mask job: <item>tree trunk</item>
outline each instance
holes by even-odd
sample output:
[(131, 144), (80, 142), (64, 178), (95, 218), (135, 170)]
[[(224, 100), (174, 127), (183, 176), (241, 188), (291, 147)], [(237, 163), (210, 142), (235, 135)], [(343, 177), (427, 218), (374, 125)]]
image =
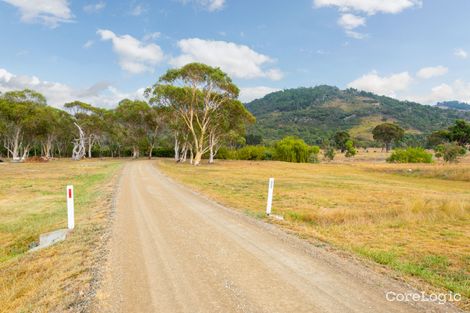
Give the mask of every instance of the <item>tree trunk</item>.
[(133, 148), (133, 158), (135, 159), (139, 157), (139, 148), (135, 146)]
[(188, 148), (188, 144), (186, 142), (183, 146), (183, 148), (181, 152), (180, 158), (180, 162), (183, 163), (185, 163), (187, 159)]
[(190, 149), (190, 164), (192, 165), (194, 161), (193, 154), (193, 150), (191, 145), (189, 149)]
[(155, 145), (151, 145), (149, 148), (149, 150), (148, 159), (152, 159), (153, 152), (154, 146)]
[(202, 152), (199, 148), (196, 152), (193, 163), (193, 165), (197, 166), (201, 164), (200, 163), (202, 158)]
[(177, 137), (177, 134), (175, 134), (175, 140), (174, 147), (175, 157), (174, 155), (175, 162), (179, 162), (180, 161), (179, 150), (179, 141)]
[(209, 162), (209, 164), (213, 164), (214, 162), (214, 146), (212, 145), (210, 145), (209, 158), (208, 164)]
[(45, 158), (49, 159), (51, 158), (51, 154), (52, 146), (53, 139), (51, 135), (48, 135), (46, 141), (43, 145), (43, 153)]
[(22, 161), (26, 160), (27, 156), (28, 158), (30, 148), (29, 145), (25, 147), (23, 153), (22, 157), (21, 158)]
[(13, 151), (11, 151), (12, 153), (12, 159), (15, 161), (19, 161), (20, 159), (19, 154), (20, 144), (20, 140), (21, 128), (18, 127), (15, 134), (13, 142)]
[(82, 159), (85, 155), (86, 154), (86, 150), (85, 145), (86, 145), (84, 133), (80, 126), (76, 123), (73, 124), (78, 128), (79, 132), (79, 137), (78, 139), (74, 139), (73, 143), (74, 145), (72, 153), (72, 159), (77, 161)]
[(92, 148), (94, 143), (93, 142), (93, 137), (91, 136), (89, 136), (88, 145), (88, 158), (92, 158)]

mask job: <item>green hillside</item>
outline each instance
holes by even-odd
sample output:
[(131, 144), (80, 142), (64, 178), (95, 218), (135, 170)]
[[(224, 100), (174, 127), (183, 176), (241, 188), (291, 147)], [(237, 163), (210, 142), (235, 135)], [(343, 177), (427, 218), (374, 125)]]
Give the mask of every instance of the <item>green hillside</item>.
[(447, 101), (445, 102), (441, 102), (436, 104), (437, 107), (444, 109), (453, 109), (466, 111), (470, 111), (470, 105), (466, 103), (457, 101)]
[(406, 130), (406, 140), (410, 142), (414, 141), (423, 142), (426, 135), (434, 131), (447, 127), (459, 118), (470, 120), (470, 112), (466, 112), (449, 109), (445, 110), (439, 108), (406, 101), (400, 101), (392, 98), (352, 89), (342, 90), (336, 87), (322, 85), (311, 88), (303, 88), (291, 89), (268, 94), (264, 98), (255, 100), (247, 104), (247, 108), (257, 117), (257, 123), (250, 129), (250, 133), (262, 136), (266, 142), (279, 139), (288, 135), (298, 136), (311, 144), (320, 144), (323, 138), (330, 138), (336, 131), (343, 130), (349, 131), (355, 138), (356, 142), (366, 145), (372, 142), (371, 130), (377, 125), (384, 122), (396, 122)]

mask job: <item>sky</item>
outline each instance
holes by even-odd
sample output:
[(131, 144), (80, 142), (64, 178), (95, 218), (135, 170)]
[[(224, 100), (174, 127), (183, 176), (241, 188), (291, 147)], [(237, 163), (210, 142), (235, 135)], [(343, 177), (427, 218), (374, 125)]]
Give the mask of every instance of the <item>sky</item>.
[(154, 84), (166, 70), (192, 62), (200, 62), (219, 67), (230, 75), (241, 90), (240, 99), (246, 102), (277, 90), (326, 84), (337, 86), (342, 89), (351, 87), (397, 98), (427, 104), (448, 100), (457, 100), (470, 103), (470, 0), (290, 0), (140, 0), (122, 1), (100, 0), (81, 1), (69, 0), (0, 0), (0, 92), (29, 88), (44, 93), (49, 104), (57, 107), (74, 100), (81, 100), (97, 106), (112, 108), (123, 98), (140, 99), (144, 89)]

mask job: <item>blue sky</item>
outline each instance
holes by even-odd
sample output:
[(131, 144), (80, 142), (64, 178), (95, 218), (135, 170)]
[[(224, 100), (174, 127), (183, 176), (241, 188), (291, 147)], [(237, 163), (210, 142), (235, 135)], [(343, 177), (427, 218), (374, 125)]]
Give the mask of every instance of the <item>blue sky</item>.
[(128, 1), (92, 0), (88, 1), (46, 0), (0, 0), (0, 36), (2, 44), (0, 51), (0, 91), (27, 88), (36, 89), (47, 96), (51, 105), (59, 106), (68, 101), (77, 99), (101, 106), (111, 107), (124, 97), (135, 98), (141, 96), (142, 89), (153, 84), (166, 69), (197, 61), (220, 67), (231, 75), (241, 89), (241, 100), (247, 101), (279, 89), (328, 84), (343, 88), (352, 87), (428, 104), (444, 100), (470, 101), (470, 0), (300, 0), (292, 1), (204, 0)]

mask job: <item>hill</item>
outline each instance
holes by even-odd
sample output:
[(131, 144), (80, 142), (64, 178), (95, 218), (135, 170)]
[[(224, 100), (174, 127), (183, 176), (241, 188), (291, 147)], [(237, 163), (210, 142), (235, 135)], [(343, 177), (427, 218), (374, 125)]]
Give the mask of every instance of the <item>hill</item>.
[(436, 104), (437, 107), (444, 109), (453, 109), (465, 111), (470, 111), (470, 104), (464, 103), (465, 102), (453, 101), (448, 101), (444, 102), (441, 102)]
[(439, 108), (406, 101), (401, 101), (391, 98), (353, 89), (341, 90), (336, 87), (323, 85), (318, 87), (290, 89), (272, 93), (247, 104), (247, 108), (252, 112), (257, 119), (257, 123), (250, 129), (250, 133), (262, 136), (266, 142), (279, 139), (288, 135), (298, 136), (311, 144), (320, 144), (324, 138), (329, 138), (337, 131), (342, 130), (349, 131), (359, 144), (367, 145), (373, 142), (371, 132), (375, 126), (386, 121), (397, 123), (406, 130), (406, 140), (423, 143), (427, 135), (433, 131), (447, 127), (459, 118), (470, 120), (470, 112), (465, 112), (452, 109), (444, 110)]

